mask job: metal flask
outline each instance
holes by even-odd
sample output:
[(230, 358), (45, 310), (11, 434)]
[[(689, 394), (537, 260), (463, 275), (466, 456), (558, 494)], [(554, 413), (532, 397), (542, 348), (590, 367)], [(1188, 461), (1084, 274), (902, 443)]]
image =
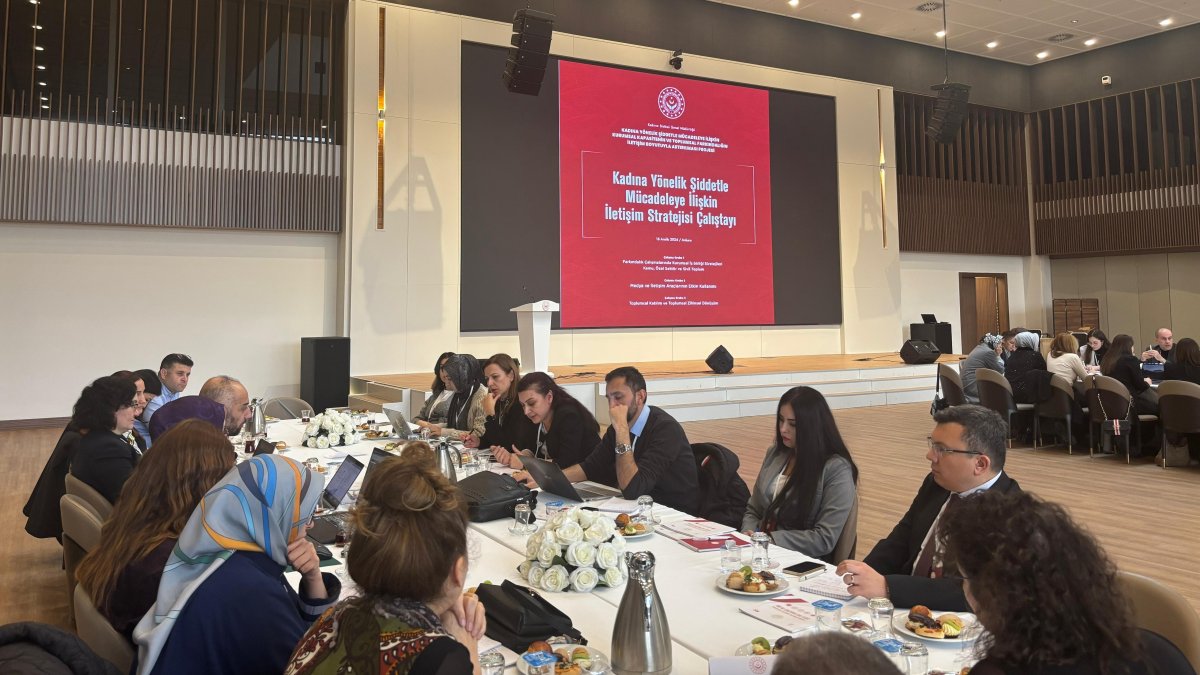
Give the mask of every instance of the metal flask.
[(249, 404), (252, 411), (252, 417), (246, 423), (247, 429), (255, 436), (266, 433), (266, 425), (264, 409), (264, 399), (260, 398), (255, 398)]
[(457, 450), (453, 449), (448, 441), (444, 439), (437, 445), (436, 454), (436, 461), (438, 469), (442, 472), (451, 483), (457, 483), (457, 476), (456, 467), (461, 466), (461, 461), (460, 456)]
[(616, 674), (621, 675), (670, 672), (672, 666), (672, 646), (669, 626), (662, 602), (654, 584), (655, 557), (650, 551), (625, 552), (629, 577), (615, 620), (611, 653), (611, 663)]

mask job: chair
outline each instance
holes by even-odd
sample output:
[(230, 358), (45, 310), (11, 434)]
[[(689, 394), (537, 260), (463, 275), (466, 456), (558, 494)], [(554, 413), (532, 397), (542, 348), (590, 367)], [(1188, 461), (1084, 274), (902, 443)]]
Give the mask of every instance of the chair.
[(1162, 456), (1162, 466), (1166, 469), (1167, 463), (1168, 444), (1166, 436), (1168, 432), (1183, 434), (1200, 434), (1200, 385), (1188, 381), (1168, 380), (1161, 383), (1158, 388), (1159, 400), (1159, 414)]
[(854, 558), (857, 541), (857, 521), (859, 502), (856, 496), (847, 520), (831, 554), (831, 562), (836, 564), (842, 561)]
[(1187, 600), (1174, 590), (1151, 578), (1129, 572), (1117, 571), (1117, 579), (1133, 608), (1135, 623), (1138, 627), (1158, 634), (1176, 646), (1187, 658), (1194, 668), (1200, 671), (1200, 618)]
[(1074, 402), (1074, 388), (1059, 376), (1053, 376), (1051, 380), (1051, 396), (1048, 400), (1037, 403), (1034, 407), (1034, 449), (1038, 447), (1040, 439), (1040, 420), (1044, 418), (1065, 420), (1067, 437), (1068, 454), (1073, 454), (1072, 419), (1072, 414)]
[(959, 371), (947, 364), (939, 363), (937, 369), (942, 397), (949, 406), (963, 405), (966, 401)]
[(300, 419), (302, 410), (313, 410), (312, 405), (300, 398), (288, 397), (277, 397), (267, 401), (263, 406), (264, 415), (280, 419)]
[(79, 479), (72, 474), (68, 473), (65, 479), (66, 494), (77, 496), (87, 503), (102, 521), (106, 520), (111, 514), (113, 507), (109, 501), (95, 489)]
[(1000, 414), (1009, 426), (1008, 443), (1010, 448), (1012, 435), (1011, 424), (1013, 414), (1032, 413), (1034, 409), (1034, 404), (1014, 403), (1011, 386), (1003, 375), (993, 370), (985, 368), (978, 368), (975, 372), (980, 404)]
[[(99, 543), (102, 521), (93, 508), (83, 499), (76, 495), (66, 494), (60, 499), (60, 507), (63, 526), (62, 539), (67, 582), (68, 598), (73, 598), (76, 586), (76, 570), (83, 557)], [(73, 604), (68, 602), (69, 613), (74, 622)]]
[(1154, 415), (1133, 415), (1132, 406), (1132, 398), (1127, 388), (1118, 380), (1105, 376), (1094, 376), (1087, 391), (1089, 415), (1089, 456), (1094, 456), (1093, 451), (1095, 444), (1091, 437), (1092, 425), (1098, 425), (1101, 432), (1101, 443), (1106, 435), (1114, 435), (1112, 420), (1128, 420), (1132, 422), (1130, 432), (1122, 435), (1127, 464), (1131, 461), (1131, 441), (1140, 443), (1140, 423), (1157, 421), (1158, 417)]
[(98, 656), (111, 663), (121, 672), (128, 673), (136, 652), (133, 645), (110, 624), (108, 620), (99, 613), (88, 594), (82, 586), (77, 586), (74, 591), (73, 604), (77, 634)]

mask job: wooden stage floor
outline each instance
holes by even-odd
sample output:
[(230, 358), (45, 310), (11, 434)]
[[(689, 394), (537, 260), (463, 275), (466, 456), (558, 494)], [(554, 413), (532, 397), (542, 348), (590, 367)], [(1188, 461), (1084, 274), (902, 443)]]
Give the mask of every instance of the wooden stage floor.
[[(770, 357), (736, 359), (732, 375), (851, 370), (905, 366), (898, 352), (882, 353), (818, 355)], [(560, 383), (580, 383), (603, 382), (605, 374), (618, 367), (633, 365), (648, 379), (682, 378), (713, 374), (703, 360), (684, 360), (680, 361), (666, 361), (575, 365), (552, 365), (550, 369)], [(423, 391), (429, 388), (432, 372), (400, 374), (358, 375), (357, 379), (390, 386)], [(958, 355), (942, 355), (938, 362), (956, 363), (965, 357)]]

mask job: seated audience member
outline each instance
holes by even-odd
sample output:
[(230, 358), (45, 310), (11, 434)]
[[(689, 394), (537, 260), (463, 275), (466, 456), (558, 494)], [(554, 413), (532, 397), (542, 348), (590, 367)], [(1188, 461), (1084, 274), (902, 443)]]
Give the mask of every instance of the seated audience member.
[(140, 416), (142, 422), (148, 428), (153, 416), (161, 406), (181, 396), (188, 383), (193, 365), (193, 361), (186, 355), (178, 353), (168, 355), (162, 360), (158, 374), (161, 392), (148, 402), (147, 406)]
[(1028, 493), (999, 494), (991, 491), (946, 514), (938, 536), (963, 575), (966, 597), (986, 631), (977, 648), (984, 658), (970, 669), (971, 675), (1029, 675), (1125, 673), (1133, 675), (1195, 673), (1179, 649), (1159, 635), (1136, 627), (1133, 610), (1116, 577), (1116, 568), (1093, 537), (1076, 525), (1061, 506), (1043, 501)]
[(1036, 393), (1029, 383), (1028, 373), (1035, 371), (1045, 371), (1047, 367), (1046, 362), (1040, 352), (1040, 340), (1036, 334), (1026, 331), (1017, 334), (1015, 338), (1016, 349), (1009, 357), (1006, 363), (1004, 374), (1012, 389), (1014, 402), (1023, 403), (1036, 403)]
[(415, 424), (422, 428), (430, 428), (431, 433), (435, 435), (440, 434), (441, 425), (446, 422), (451, 400), (454, 394), (453, 386), (443, 368), (452, 356), (456, 355), (452, 352), (445, 352), (440, 355), (435, 363), (434, 372), (435, 377), (430, 395), (417, 415), (413, 420)]
[(414, 443), (406, 447), (403, 456), (382, 462), (368, 475), (353, 513), (355, 527), (347, 554), (347, 568), (362, 595), (338, 603), (312, 625), (296, 647), (285, 673), (291, 675), (318, 673), (384, 673), (381, 663), (387, 663), (386, 672), (416, 675), (479, 673), (478, 642), (487, 626), (484, 610), (475, 595), (462, 593), (468, 568), (466, 505), (460, 493), (436, 468), (428, 444)]
[(774, 675), (804, 675), (808, 674), (835, 675), (900, 675), (901, 671), (894, 665), (882, 651), (869, 642), (847, 633), (821, 632), (802, 636), (791, 641), (775, 659), (770, 672)]
[[(189, 673), (226, 674), (282, 672), (295, 646), (315, 619), (337, 600), (341, 587), (336, 576), (320, 572), (318, 556), (306, 535), (324, 486), (324, 476), (293, 460), (277, 455), (261, 455), (241, 463), (228, 472), (202, 499), (181, 532), (159, 582), (156, 603), (133, 629), (138, 651), (137, 673)], [(302, 575), (298, 594), (285, 579), (284, 571), (288, 564)]]
[(1047, 370), (1072, 387), (1077, 380), (1084, 379), (1087, 375), (1087, 371), (1083, 362), (1078, 353), (1078, 343), (1074, 335), (1068, 332), (1063, 332), (1056, 336), (1052, 343), (1046, 364)]
[(163, 406), (154, 417), (149, 426), (153, 437), (158, 438), (175, 426), (187, 420), (194, 419), (201, 419), (211, 424), (219, 431), (225, 432), (226, 408), (214, 400), (200, 396), (184, 396)]
[(934, 417), (936, 425), (928, 441), (927, 459), (932, 468), (905, 515), (886, 538), (880, 541), (862, 562), (850, 560), (839, 564), (836, 571), (844, 577), (852, 595), (869, 598), (889, 597), (896, 607), (928, 606), (937, 610), (970, 611), (963, 593), (961, 572), (952, 565), (946, 565), (935, 535), (945, 512), (957, 506), (963, 499), (985, 491), (1012, 492), (1021, 490), (1018, 483), (1003, 472), (1006, 455), (1007, 426), (999, 414), (980, 406), (966, 404), (939, 411)]
[[(603, 438), (582, 463), (566, 468), (563, 473), (572, 482), (589, 480), (620, 488), (625, 499), (635, 499), (643, 495), (650, 495), (655, 502), (689, 513), (694, 513), (698, 505), (699, 482), (695, 459), (684, 430), (674, 418), (659, 408), (648, 405), (645, 379), (636, 368), (625, 365), (606, 374), (606, 397), (608, 401), (611, 423)], [(517, 474), (519, 479), (528, 480), (527, 474)]]
[[(1009, 358), (1017, 349), (1016, 340), (1016, 336), (1021, 333), (1027, 331), (1021, 327), (1013, 327), (1001, 334), (1002, 342), (1002, 350), (1000, 354), (1001, 361), (1006, 364)], [(1003, 369), (999, 372), (1003, 373)]]
[(827, 403), (817, 390), (804, 386), (789, 389), (781, 398), (777, 407), (775, 442), (767, 451), (743, 519), (742, 529), (747, 532), (763, 531), (769, 534), (775, 544), (828, 562), (856, 500), (857, 469), (843, 440)]
[(482, 384), (482, 370), (477, 360), (469, 354), (456, 354), (447, 361), (443, 369), (452, 386), (453, 393), (447, 412), (447, 418), (444, 425), (430, 425), (431, 433), (435, 432), (443, 436), (464, 440), (470, 437), (478, 439), (484, 435), (486, 416), (482, 403), (483, 398), (487, 396), (487, 390)]
[(964, 395), (968, 403), (978, 403), (979, 399), (976, 378), (976, 370), (983, 367), (1003, 374), (1005, 366), (999, 355), (1003, 350), (1003, 336), (987, 333), (960, 366), (960, 377), (963, 387)]
[(1200, 384), (1200, 346), (1191, 338), (1184, 338), (1179, 341), (1172, 351), (1174, 360), (1165, 364), (1163, 380), (1182, 380)]
[[(101, 535), (102, 545), (90, 551), (77, 568), (77, 577), (97, 608), (116, 630), (132, 641), (133, 628), (156, 601), (159, 578), (180, 534), (199, 501), (233, 466), (235, 458), (227, 438), (216, 428), (197, 419), (180, 423), (168, 434), (160, 436), (153, 452), (146, 455), (127, 481), (110, 517), (105, 523)], [(155, 420), (165, 413), (166, 405)]]
[(489, 448), (497, 455), (499, 449), (532, 448), (536, 445), (537, 426), (528, 419), (518, 401), (517, 385), (520, 378), (519, 365), (511, 356), (502, 353), (491, 356), (483, 368), (488, 395), (482, 399), (481, 405), (485, 415), (485, 433), (479, 441), (469, 438), (465, 442), (467, 446)]
[(528, 419), (537, 426), (535, 444), (528, 448), (499, 448), (495, 450), (496, 460), (513, 468), (521, 468), (520, 455), (529, 455), (553, 461), (563, 467), (573, 466), (583, 461), (600, 441), (599, 426), (592, 413), (542, 371), (524, 375), (518, 383), (518, 401)]
[(126, 370), (113, 372), (112, 377), (127, 379), (135, 384), (135, 399), (138, 403), (135, 413), (134, 426), (126, 435), (126, 439), (138, 447), (140, 452), (144, 452), (149, 447), (149, 438), (141, 434), (138, 430), (139, 418), (144, 411), (149, 401), (145, 387), (144, 381), (138, 373)]
[(1137, 414), (1158, 414), (1158, 394), (1150, 385), (1150, 378), (1144, 377), (1141, 368), (1141, 363), (1134, 354), (1134, 341), (1130, 335), (1121, 334), (1114, 337), (1109, 350), (1101, 364), (1101, 372), (1106, 376), (1111, 377), (1122, 383), (1130, 391)]
[(135, 385), (129, 379), (110, 377), (101, 377), (84, 389), (75, 405), (73, 418), (80, 427), (88, 430), (81, 440), (69, 471), (83, 482), (95, 489), (110, 502), (115, 504), (125, 482), (136, 466), (142, 453), (124, 434), (133, 429), (133, 421), (138, 405), (135, 399)]
[(1161, 364), (1175, 361), (1174, 352), (1173, 334), (1171, 329), (1163, 327), (1157, 330), (1155, 336), (1155, 344), (1151, 346), (1145, 351), (1141, 353), (1140, 360), (1143, 361), (1153, 360)]
[(223, 405), (225, 412), (223, 428), (226, 435), (234, 435), (239, 433), (243, 425), (252, 417), (253, 413), (249, 403), (249, 396), (247, 390), (241, 382), (231, 377), (222, 375), (213, 377), (206, 381), (198, 395)]
[(1103, 358), (1107, 352), (1109, 347), (1109, 342), (1104, 332), (1098, 329), (1094, 329), (1088, 333), (1087, 343), (1080, 350), (1081, 359), (1086, 367), (1098, 369)]

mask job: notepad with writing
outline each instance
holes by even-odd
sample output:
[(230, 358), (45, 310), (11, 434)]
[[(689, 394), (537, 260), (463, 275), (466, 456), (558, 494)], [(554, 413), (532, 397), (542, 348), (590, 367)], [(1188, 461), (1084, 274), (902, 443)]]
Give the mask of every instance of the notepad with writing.
[(846, 601), (850, 600), (854, 597), (848, 592), (848, 588), (842, 576), (831, 570), (820, 575), (802, 581), (797, 584), (797, 589), (835, 599)]
[(812, 627), (815, 622), (815, 611), (811, 605), (803, 599), (790, 595), (782, 595), (748, 607), (739, 608), (741, 612), (778, 628), (790, 634), (794, 634)]
[(711, 537), (682, 537), (676, 540), (683, 545), (694, 551), (700, 552), (713, 551), (722, 549), (727, 541), (733, 540), (739, 549), (750, 546), (752, 542), (747, 538), (739, 533), (730, 533), (723, 535), (719, 535)]

